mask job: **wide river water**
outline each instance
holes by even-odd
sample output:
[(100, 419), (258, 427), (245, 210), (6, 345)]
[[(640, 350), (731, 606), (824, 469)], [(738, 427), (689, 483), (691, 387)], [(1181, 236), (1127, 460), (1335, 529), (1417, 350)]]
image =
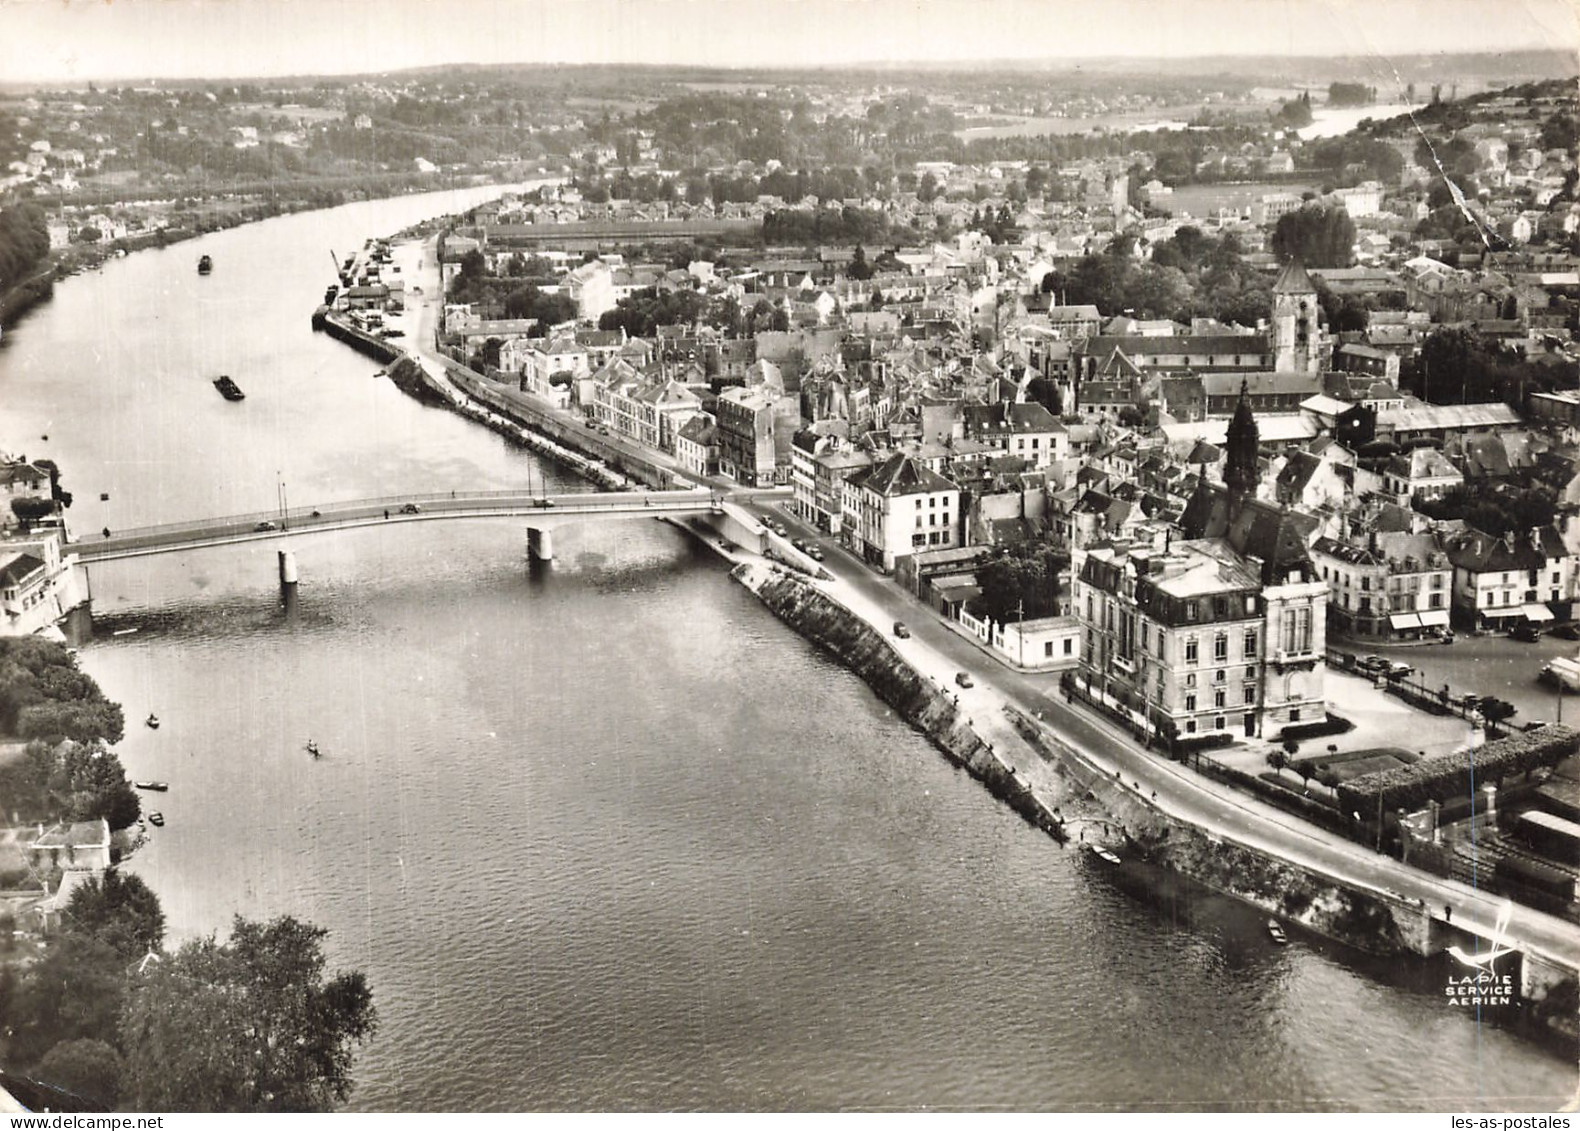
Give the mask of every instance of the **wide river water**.
[[(552, 568), (528, 568), (518, 521), (416, 522), (296, 539), (302, 584), (282, 601), (268, 542), (105, 564), (92, 569), (95, 622), (80, 659), (133, 721), (121, 751), (132, 777), (168, 779), (171, 792), (149, 798), (167, 819), (131, 864), (162, 896), (174, 942), (225, 928), (233, 915), (294, 914), (328, 927), (332, 964), (366, 970), (383, 1020), (357, 1064), (354, 1109), (1426, 1109), (1554, 1107), (1575, 1093), (1576, 1067), (1535, 1043), (1447, 1006), (1437, 965), (1381, 962), (1304, 935), (1275, 949), (1251, 909), (1134, 865), (1102, 870), (1013, 817), (841, 669), (775, 620), (687, 535), (640, 519), (561, 529)], [(484, 195), (407, 198), (278, 219), (120, 261), (64, 284), (0, 344), (0, 447), (59, 459), (79, 530), (271, 508), (283, 478), (293, 505), (376, 494), (574, 482), (477, 425), (402, 398), (361, 356), (309, 330), (309, 314), (332, 275), (328, 255)], [(228, 405), (208, 385), (214, 372), (231, 372), (249, 397)], [(200, 281), (193, 264), (206, 250), (216, 273)]]

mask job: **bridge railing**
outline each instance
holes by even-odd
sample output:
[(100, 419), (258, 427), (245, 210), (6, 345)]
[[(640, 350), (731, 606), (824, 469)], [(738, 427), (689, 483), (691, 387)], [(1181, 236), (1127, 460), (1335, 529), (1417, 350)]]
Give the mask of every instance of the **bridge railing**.
[[(484, 499), (516, 499), (529, 497), (530, 493), (524, 490), (415, 493), (328, 502), (289, 508), (283, 512), (287, 518), (310, 518), (315, 509), (327, 513), (388, 506), (394, 507), (413, 502), (419, 503), (456, 500)], [(114, 539), (143, 537), (189, 530), (199, 527), (227, 527), (239, 525), (253, 525), (261, 521), (280, 521), (282, 510), (277, 507), (270, 510), (209, 517), (168, 523), (111, 530)]]
[[(291, 508), (285, 512), (285, 529), (319, 529), (378, 517), (379, 510), (395, 510), (408, 504), (429, 505), (428, 517), (447, 514), (458, 515), (514, 508), (534, 509), (547, 499), (558, 512), (569, 511), (575, 513), (638, 509), (635, 499), (646, 499), (640, 510), (693, 510), (714, 504), (716, 497), (692, 492), (659, 492), (643, 491), (620, 493), (591, 492), (543, 496), (520, 491), (484, 491), (460, 493), (410, 493)], [(280, 524), (282, 512), (278, 509), (111, 531), (109, 540), (92, 533), (71, 543), (89, 554), (98, 546), (121, 548), (249, 533), (261, 522)]]

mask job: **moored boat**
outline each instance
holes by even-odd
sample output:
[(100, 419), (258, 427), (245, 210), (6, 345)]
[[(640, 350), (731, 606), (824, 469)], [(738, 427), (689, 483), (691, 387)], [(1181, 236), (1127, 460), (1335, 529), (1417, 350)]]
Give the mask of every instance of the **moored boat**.
[(1098, 844), (1088, 844), (1087, 846), (1090, 852), (1095, 856), (1106, 863), (1113, 865), (1120, 865), (1122, 861), (1120, 857), (1108, 849)]
[(200, 257), (197, 266), (199, 275), (208, 275), (212, 270), (212, 261), (211, 257), (205, 254)]
[(213, 384), (225, 399), (229, 401), (239, 401), (244, 399), (245, 395), (228, 375), (222, 375), (214, 380)]
[(148, 822), (156, 827), (162, 827), (164, 824), (164, 819), (162, 813), (158, 812), (149, 813)]
[(1281, 946), (1289, 944), (1287, 935), (1279, 922), (1275, 919), (1270, 918), (1267, 922), (1267, 930), (1269, 935), (1274, 943)]
[(148, 791), (163, 792), (168, 791), (168, 783), (160, 781), (135, 781), (133, 784), (135, 788)]
[(160, 721), (156, 714), (151, 713), (145, 721), (146, 725), (151, 729), (158, 729), (160, 725)]

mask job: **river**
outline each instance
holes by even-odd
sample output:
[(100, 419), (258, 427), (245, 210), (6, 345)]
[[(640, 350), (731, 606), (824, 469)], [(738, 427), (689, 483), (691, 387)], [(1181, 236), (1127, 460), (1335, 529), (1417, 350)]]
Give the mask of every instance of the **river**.
[[(674, 1109), (1525, 1109), (1554, 1107), (1575, 1092), (1575, 1066), (1497, 1024), (1482, 1024), (1443, 1003), (1443, 969), (1421, 962), (1380, 962), (1302, 934), (1276, 949), (1251, 909), (1130, 863), (1114, 872), (1032, 830), (947, 762), (858, 682), (766, 613), (697, 542), (661, 523), (633, 520), (562, 528), (552, 567), (528, 567), (517, 521), (416, 522), (297, 539), (302, 584), (282, 601), (268, 542), (94, 566), (95, 626), (80, 659), (133, 720), (158, 712), (158, 732), (134, 724), (120, 749), (131, 774), (172, 783), (154, 803), (167, 820), (131, 864), (162, 896), (173, 942), (225, 928), (232, 915), (296, 914), (329, 928), (331, 963), (367, 971), (383, 1024), (357, 1063), (357, 1110)], [(307, 317), (330, 272), (327, 256), (414, 220), (435, 203), (408, 198), (268, 221), (72, 280), (7, 336), (0, 372), (8, 445), (45, 433), (90, 525), (162, 521), (272, 506), (276, 467), (289, 470), (290, 501), (518, 482), (542, 472), (529, 455), (473, 424), (402, 399), (361, 357), (310, 332)], [(249, 398), (228, 406), (206, 384), (219, 352)], [(204, 250), (216, 257), (215, 276), (199, 281), (192, 266)]]

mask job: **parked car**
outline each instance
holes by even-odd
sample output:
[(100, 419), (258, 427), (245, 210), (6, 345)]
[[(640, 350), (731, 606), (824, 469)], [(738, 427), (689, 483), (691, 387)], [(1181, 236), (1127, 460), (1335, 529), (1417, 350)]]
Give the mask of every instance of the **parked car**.
[(1397, 661), (1389, 661), (1387, 665), (1386, 675), (1390, 680), (1401, 679), (1413, 673), (1415, 669), (1411, 665)]
[(1551, 635), (1570, 641), (1580, 640), (1580, 622), (1571, 621), (1557, 626), (1551, 630)]
[(974, 686), (974, 682), (969, 674), (964, 671), (957, 673), (956, 680), (957, 684), (963, 688), (969, 688)]
[(254, 529), (257, 532), (263, 532), (274, 531), (278, 529), (278, 525), (272, 521), (264, 520), (255, 524)]
[(903, 622), (895, 621), (893, 628), (894, 635), (899, 638), (909, 638), (911, 634), (907, 626)]
[(407, 503), (400, 508), (400, 513), (405, 514), (412, 515), (421, 513), (421, 509), (418, 504), (412, 503)]
[(1389, 668), (1388, 661), (1377, 655), (1367, 655), (1358, 658), (1355, 664), (1356, 670), (1364, 674), (1375, 676), (1387, 672)]
[(1535, 643), (1541, 639), (1541, 631), (1533, 624), (1527, 623), (1516, 627), (1508, 634), (1512, 639), (1527, 643)]
[(590, 429), (595, 429), (597, 425), (595, 420), (589, 418), (584, 422), (586, 427)]
[(822, 550), (816, 546), (810, 546), (807, 551), (808, 555), (815, 561), (822, 562), (825, 556)]

